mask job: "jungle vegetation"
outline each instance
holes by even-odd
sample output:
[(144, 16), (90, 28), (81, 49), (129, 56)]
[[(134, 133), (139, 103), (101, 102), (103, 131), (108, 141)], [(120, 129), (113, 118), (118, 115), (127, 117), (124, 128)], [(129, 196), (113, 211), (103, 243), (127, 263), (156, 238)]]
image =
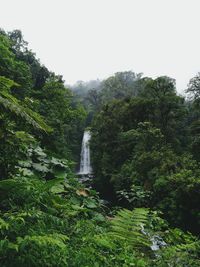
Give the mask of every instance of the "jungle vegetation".
[[(199, 238), (200, 218), (200, 165), (200, 73), (191, 79), (185, 96), (179, 95), (176, 90), (175, 80), (165, 76), (154, 79), (130, 71), (117, 73), (103, 81), (80, 82), (69, 89), (61, 76), (49, 71), (29, 48), (20, 30), (6, 32), (0, 29), (0, 250), (0, 267), (38, 267), (42, 266), (63, 267), (101, 267), (105, 266), (170, 267), (200, 266), (200, 242)], [(90, 127), (92, 138), (90, 143), (92, 156), (93, 178), (89, 187), (80, 182), (76, 174), (81, 147), (82, 135), (86, 127)]]

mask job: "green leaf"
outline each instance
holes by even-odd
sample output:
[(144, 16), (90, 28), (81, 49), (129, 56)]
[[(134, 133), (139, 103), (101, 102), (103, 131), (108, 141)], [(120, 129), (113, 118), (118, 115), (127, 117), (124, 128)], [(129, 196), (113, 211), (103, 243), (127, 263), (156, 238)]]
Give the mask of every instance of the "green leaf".
[(40, 172), (47, 173), (49, 170), (47, 166), (48, 165), (46, 165), (39, 163), (32, 163), (33, 168), (36, 170)]
[(51, 188), (50, 190), (51, 192), (56, 194), (65, 192), (64, 185), (60, 184), (56, 185), (52, 187)]
[(98, 206), (95, 200), (94, 200), (90, 198), (86, 198), (88, 199), (84, 200), (84, 205), (88, 208), (93, 208), (91, 209), (96, 208), (98, 207)]

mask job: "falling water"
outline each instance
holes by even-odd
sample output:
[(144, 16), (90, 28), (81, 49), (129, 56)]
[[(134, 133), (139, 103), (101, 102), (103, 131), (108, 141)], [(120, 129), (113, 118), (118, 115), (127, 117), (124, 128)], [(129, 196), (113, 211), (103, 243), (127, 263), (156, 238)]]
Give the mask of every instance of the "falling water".
[(81, 154), (80, 169), (79, 174), (84, 175), (92, 174), (91, 173), (92, 171), (90, 159), (90, 150), (89, 143), (91, 136), (89, 131), (85, 131), (83, 136), (82, 145)]

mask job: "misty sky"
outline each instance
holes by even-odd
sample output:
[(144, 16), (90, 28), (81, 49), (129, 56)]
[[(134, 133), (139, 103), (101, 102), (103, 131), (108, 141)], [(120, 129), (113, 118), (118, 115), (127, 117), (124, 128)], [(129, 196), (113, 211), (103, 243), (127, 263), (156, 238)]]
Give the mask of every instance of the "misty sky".
[(1, 13), (0, 18), (0, 26), (6, 30), (21, 29), (25, 39), (29, 42), (29, 46), (49, 69), (63, 76), (67, 84), (73, 83), (79, 80), (102, 79), (118, 71), (132, 70), (136, 72), (143, 72), (145, 76), (152, 76), (167, 75), (176, 79), (178, 91), (183, 91), (187, 86), (188, 81), (200, 70), (200, 17), (199, 13), (200, 7), (200, 0), (17, 0), (0, 0)]

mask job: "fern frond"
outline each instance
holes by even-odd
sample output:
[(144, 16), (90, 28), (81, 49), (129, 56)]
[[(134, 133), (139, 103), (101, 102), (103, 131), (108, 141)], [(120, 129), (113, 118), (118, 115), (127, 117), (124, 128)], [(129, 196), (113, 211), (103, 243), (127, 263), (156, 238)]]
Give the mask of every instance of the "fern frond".
[(2, 105), (5, 109), (14, 114), (20, 117), (30, 124), (35, 128), (48, 132), (52, 131), (52, 130), (43, 120), (40, 115), (31, 110), (27, 108), (22, 106), (18, 101), (18, 100), (8, 93), (6, 92), (0, 92), (0, 105)]
[(3, 76), (0, 76), (0, 88), (4, 88), (2, 89), (9, 91), (12, 86), (16, 86), (16, 87), (20, 85), (18, 84), (12, 80), (9, 79)]
[(143, 225), (147, 224), (148, 218), (148, 211), (147, 209), (137, 208), (132, 211), (125, 209), (119, 211), (115, 217), (111, 222), (111, 230), (109, 234), (113, 239), (125, 241), (126, 243), (134, 248), (150, 248), (151, 244), (152, 243), (148, 240), (148, 236), (144, 233), (143, 229)]

